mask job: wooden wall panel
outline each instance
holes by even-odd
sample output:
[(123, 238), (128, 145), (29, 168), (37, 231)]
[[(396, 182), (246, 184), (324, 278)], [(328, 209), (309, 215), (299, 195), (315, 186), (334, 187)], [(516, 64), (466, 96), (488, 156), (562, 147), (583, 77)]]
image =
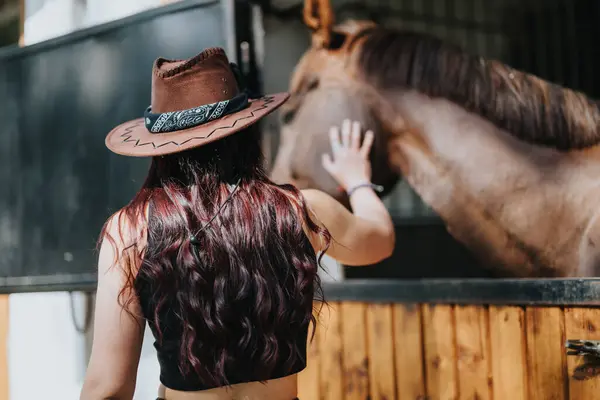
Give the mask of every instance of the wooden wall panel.
[(395, 397), (394, 349), (392, 311), (392, 305), (370, 304), (367, 307), (367, 325), (368, 347), (370, 391), (370, 400), (389, 400)]
[(320, 400), (320, 357), (319, 346), (320, 342), (319, 337), (322, 331), (322, 327), (317, 324), (315, 335), (311, 342), (311, 332), (309, 332), (307, 354), (307, 368), (298, 374), (298, 398), (305, 400)]
[(413, 304), (394, 304), (393, 309), (394, 333), (396, 380), (396, 395), (398, 400), (412, 400), (425, 399), (426, 395), (424, 372), (424, 368), (421, 306)]
[(491, 365), (489, 335), (489, 328), (488, 309), (483, 306), (455, 306), (456, 332), (456, 348), (459, 400), (487, 400), (491, 399)]
[(334, 302), (322, 309), (314, 342), (309, 345), (308, 368), (299, 375), (299, 397), (303, 400), (501, 400), (579, 400), (596, 398), (600, 392), (600, 363), (593, 364), (582, 370), (585, 361), (582, 357), (566, 356), (564, 345), (566, 339), (600, 340), (600, 309), (547, 307), (423, 305), (409, 304), (370, 304), (354, 302)]
[(490, 306), (489, 309), (491, 354), (492, 360), (493, 398), (498, 399), (523, 400), (527, 399), (526, 368), (525, 314), (523, 309), (519, 307), (506, 307)]
[(339, 303), (331, 303), (323, 307), (322, 314), (320, 318), (321, 322), (319, 327), (322, 331), (319, 334), (320, 362), (320, 394), (322, 399), (333, 400), (343, 400), (343, 387), (344, 383), (342, 367), (343, 362), (342, 351), (341, 312)]
[(433, 400), (455, 400), (458, 394), (457, 387), (455, 344), (454, 313), (453, 306), (443, 305), (432, 305), (428, 304), (423, 306), (424, 353), (425, 354), (426, 380), (427, 394)]
[[(582, 376), (576, 373), (576, 369), (583, 367), (588, 360), (583, 357), (575, 356), (567, 356), (567, 362), (569, 381), (569, 398), (573, 400), (583, 400), (599, 398), (600, 390), (600, 368), (595, 362), (588, 370), (590, 374), (584, 374), (583, 379), (578, 379), (574, 376)], [(600, 340), (600, 309), (584, 308), (565, 308), (564, 312), (566, 337), (567, 340)]]
[(568, 396), (568, 381), (566, 367), (566, 355), (564, 347), (565, 336), (564, 331), (564, 317), (562, 309), (558, 307), (528, 307), (526, 311), (527, 363), (527, 374), (529, 390), (529, 400), (566, 400)]
[(367, 305), (362, 303), (344, 302), (341, 306), (342, 339), (343, 347), (342, 358), (344, 382), (344, 400), (363, 400), (368, 398), (369, 392), (369, 379), (368, 366), (366, 320)]

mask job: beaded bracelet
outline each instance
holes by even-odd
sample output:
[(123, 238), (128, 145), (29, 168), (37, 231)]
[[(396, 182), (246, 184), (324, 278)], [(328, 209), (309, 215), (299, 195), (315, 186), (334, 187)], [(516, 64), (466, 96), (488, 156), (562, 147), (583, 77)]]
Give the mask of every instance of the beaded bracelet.
[(363, 187), (368, 187), (372, 188), (376, 192), (380, 193), (384, 190), (384, 186), (374, 184), (370, 182), (365, 182), (352, 187), (352, 188), (348, 189), (346, 192), (349, 198), (357, 189), (359, 189)]

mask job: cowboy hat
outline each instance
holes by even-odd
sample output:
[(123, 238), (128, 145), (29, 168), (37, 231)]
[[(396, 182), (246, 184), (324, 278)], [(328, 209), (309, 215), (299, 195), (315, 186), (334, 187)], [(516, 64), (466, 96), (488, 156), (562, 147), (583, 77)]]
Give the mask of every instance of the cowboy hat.
[(113, 129), (106, 137), (105, 144), (112, 151), (118, 154), (137, 157), (156, 156), (179, 152), (213, 142), (248, 127), (276, 109), (286, 101), (290, 94), (280, 93), (253, 99), (243, 86), (239, 72), (234, 64), (230, 64), (223, 49), (219, 48), (209, 48), (191, 59), (174, 61), (161, 58), (156, 60), (153, 67), (151, 105), (145, 112), (143, 117), (122, 124)]

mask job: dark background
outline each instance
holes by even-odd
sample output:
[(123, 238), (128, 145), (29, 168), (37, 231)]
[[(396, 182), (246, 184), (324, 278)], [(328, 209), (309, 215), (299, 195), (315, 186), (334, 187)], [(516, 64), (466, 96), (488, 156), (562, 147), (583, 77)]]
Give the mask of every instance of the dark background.
[(104, 137), (115, 125), (142, 115), (150, 100), (150, 84), (152, 63), (159, 56), (170, 58), (188, 58), (211, 46), (226, 46), (222, 4), (217, 1), (189, 1), (149, 11), (116, 22), (80, 31), (64, 37), (24, 48), (8, 48), (0, 52), (0, 120), (2, 124), (0, 131), (0, 277), (30, 277), (22, 283), (35, 284), (47, 277), (77, 281), (77, 276), (96, 272), (95, 243), (103, 223), (109, 215), (127, 203), (139, 187), (147, 169), (149, 160), (112, 155), (104, 146)]

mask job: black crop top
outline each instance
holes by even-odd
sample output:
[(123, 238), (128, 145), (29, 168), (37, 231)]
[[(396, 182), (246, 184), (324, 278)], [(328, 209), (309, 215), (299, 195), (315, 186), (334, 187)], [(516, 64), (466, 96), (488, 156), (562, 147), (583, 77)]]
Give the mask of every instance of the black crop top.
[[(160, 368), (160, 381), (166, 387), (174, 390), (185, 391), (194, 391), (210, 389), (216, 387), (202, 382), (197, 375), (192, 372), (187, 376), (183, 376), (179, 369), (179, 349), (182, 332), (181, 323), (174, 315), (167, 302), (161, 309), (158, 316), (163, 339), (159, 343), (154, 321), (154, 313), (156, 305), (152, 300), (154, 292), (151, 287), (150, 283), (138, 276), (135, 283), (136, 290), (144, 316), (148, 322), (155, 339), (154, 345), (156, 349)], [(267, 378), (256, 374), (250, 362), (245, 360), (236, 360), (237, 364), (235, 368), (229, 368), (226, 372), (227, 379), (230, 384), (234, 384), (280, 378), (300, 372), (306, 367), (306, 346), (308, 334), (308, 325), (297, 332), (295, 339), (297, 351), (300, 356), (291, 368), (286, 368), (282, 362), (276, 366), (271, 375)], [(281, 357), (284, 361), (287, 357)]]
[[(202, 382), (198, 376), (193, 372), (186, 376), (182, 375), (179, 368), (179, 359), (180, 343), (183, 329), (180, 322), (174, 314), (168, 302), (161, 308), (158, 316), (162, 337), (161, 341), (157, 340), (158, 336), (155, 326), (154, 319), (156, 304), (154, 298), (155, 289), (150, 281), (138, 274), (134, 285), (141, 307), (144, 316), (148, 322), (155, 339), (154, 345), (156, 349), (160, 368), (160, 380), (163, 385), (173, 390), (186, 391), (194, 391), (211, 389), (216, 386)], [(299, 356), (291, 368), (284, 366), (284, 362), (287, 358), (286, 354), (281, 354), (281, 363), (277, 365), (269, 378), (259, 375), (249, 360), (237, 359), (235, 367), (229, 367), (225, 372), (227, 380), (230, 384), (234, 384), (281, 378), (300, 372), (306, 367), (306, 352), (308, 332), (308, 323), (303, 328), (298, 330), (295, 336), (296, 351)], [(151, 247), (150, 238), (148, 238), (148, 246)], [(281, 349), (288, 346), (280, 346)]]

